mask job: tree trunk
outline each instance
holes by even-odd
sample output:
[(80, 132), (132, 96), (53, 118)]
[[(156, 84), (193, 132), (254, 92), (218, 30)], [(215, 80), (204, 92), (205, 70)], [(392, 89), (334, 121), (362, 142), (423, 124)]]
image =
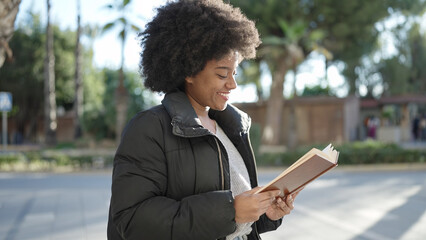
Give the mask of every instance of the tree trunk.
[(273, 72), (273, 76), (271, 90), (269, 99), (267, 102), (266, 123), (262, 135), (262, 144), (269, 145), (278, 145), (282, 142), (280, 137), (282, 129), (282, 119), (283, 109), (284, 103), (283, 92), (285, 77), (287, 70), (286, 64), (281, 62), (279, 65), (277, 70)]
[(127, 90), (124, 85), (125, 76), (124, 75), (124, 50), (126, 37), (125, 33), (122, 37), (121, 42), (121, 66), (119, 70), (119, 83), (117, 87), (115, 92), (116, 108), (116, 142), (117, 146), (120, 143), (122, 130), (123, 130), (126, 123), (127, 118), (128, 102), (128, 98), (129, 98)]
[(294, 72), (293, 93), (293, 98), (289, 106), (290, 107), (289, 118), (289, 126), (288, 130), (289, 130), (287, 138), (287, 145), (288, 149), (292, 150), (295, 149), (298, 144), (297, 127), (296, 105), (297, 97), (298, 99), (296, 88), (296, 77), (298, 72), (298, 68), (296, 65), (294, 68)]
[(80, 5), (80, 0), (77, 0), (78, 15), (77, 16), (77, 35), (75, 51), (75, 88), (74, 111), (74, 139), (79, 139), (82, 135), (82, 128), (81, 123), (83, 112), (83, 90), (82, 67), (81, 44), (80, 42), (81, 32)]
[(48, 145), (52, 145), (56, 144), (56, 131), (57, 127), (56, 112), (56, 104), (55, 81), (55, 72), (54, 74), (55, 60), (53, 46), (53, 30), (50, 24), (50, 0), (47, 0), (47, 27), (46, 32), (47, 36), (46, 41), (46, 54), (44, 70), (45, 78), (44, 84), (45, 110), (45, 120), (44, 124), (45, 132), (45, 143)]
[(357, 89), (358, 91), (357, 81), (358, 75), (356, 72), (356, 67), (358, 62), (354, 60), (346, 60), (346, 66), (344, 70), (344, 75), (346, 78), (349, 88), (348, 94), (351, 95), (356, 95), (358, 94)]
[(128, 102), (128, 95), (127, 90), (124, 86), (124, 71), (122, 66), (119, 71), (119, 82), (118, 87), (117, 87), (115, 92), (116, 106), (116, 143), (119, 144), (121, 139), (121, 133), (126, 123), (127, 116)]
[(0, 68), (2, 67), (6, 57), (11, 58), (12, 56), (12, 51), (9, 46), (8, 43), (13, 36), (15, 19), (18, 12), (21, 0), (1, 0), (0, 3)]

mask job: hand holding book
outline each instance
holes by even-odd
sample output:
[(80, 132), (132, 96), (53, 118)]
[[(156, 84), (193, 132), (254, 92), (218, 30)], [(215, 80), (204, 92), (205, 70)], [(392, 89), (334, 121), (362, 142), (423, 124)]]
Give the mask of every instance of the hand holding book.
[(266, 212), (267, 217), (272, 220), (277, 220), (281, 218), (286, 215), (290, 214), (290, 212), (294, 209), (294, 205), (293, 204), (295, 199), (299, 192), (294, 193), (285, 197), (279, 197), (281, 196), (276, 197), (274, 201), (272, 203), (269, 208)]

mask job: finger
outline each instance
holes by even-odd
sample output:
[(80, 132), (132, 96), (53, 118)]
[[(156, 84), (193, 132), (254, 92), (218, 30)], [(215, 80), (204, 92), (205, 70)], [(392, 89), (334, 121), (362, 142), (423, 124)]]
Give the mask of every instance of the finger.
[(286, 197), (286, 201), (285, 202), (287, 206), (291, 209), (295, 208), (294, 207), (293, 202), (294, 204), (294, 199), (292, 195), (290, 195)]
[(279, 199), (278, 197), (277, 202), (275, 205), (277, 206), (277, 210), (278, 209), (285, 213), (285, 214), (289, 214), (291, 210), (289, 206), (287, 206), (285, 202), (280, 198)]
[(282, 204), (286, 205), (285, 204), (284, 201), (278, 196), (279, 197), (273, 196), (270, 198), (266, 198), (265, 200), (265, 198), (259, 202), (259, 206), (260, 205), (263, 207), (261, 208), (265, 207), (267, 208), (273, 206), (277, 204), (277, 201), (281, 199)]
[(259, 194), (259, 198), (260, 196), (262, 200), (273, 199), (275, 200), (276, 197), (279, 196), (280, 192), (280, 190), (270, 190), (272, 191), (268, 191), (260, 193)]

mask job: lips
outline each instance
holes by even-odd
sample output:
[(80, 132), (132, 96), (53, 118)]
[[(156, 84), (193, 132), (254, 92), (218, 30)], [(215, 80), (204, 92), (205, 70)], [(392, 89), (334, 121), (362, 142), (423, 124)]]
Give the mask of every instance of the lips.
[(223, 97), (226, 101), (229, 99), (230, 92), (225, 93), (223, 92), (219, 92), (218, 94)]

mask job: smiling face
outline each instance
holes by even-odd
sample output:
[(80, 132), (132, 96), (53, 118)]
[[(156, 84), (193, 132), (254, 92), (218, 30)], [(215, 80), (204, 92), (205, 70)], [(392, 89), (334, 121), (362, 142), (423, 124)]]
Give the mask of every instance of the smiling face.
[(239, 61), (239, 57), (238, 52), (234, 52), (218, 60), (212, 59), (214, 60), (207, 61), (206, 65), (203, 70), (198, 73), (194, 76), (185, 78), (185, 91), (192, 105), (198, 114), (200, 111), (207, 112), (210, 108), (216, 110), (225, 110), (231, 91), (237, 87), (237, 84), (234, 77), (236, 75), (236, 71)]

